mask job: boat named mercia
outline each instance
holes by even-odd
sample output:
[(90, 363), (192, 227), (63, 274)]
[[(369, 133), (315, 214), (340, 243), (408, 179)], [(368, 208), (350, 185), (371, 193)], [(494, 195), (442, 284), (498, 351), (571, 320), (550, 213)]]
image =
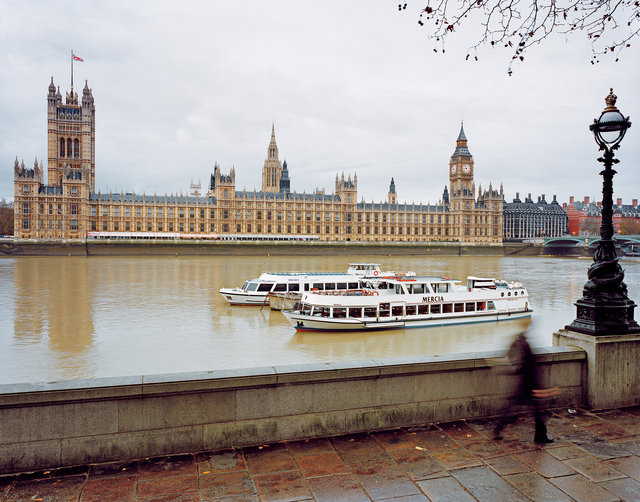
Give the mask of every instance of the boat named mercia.
[(458, 280), (442, 277), (419, 277), (412, 273), (402, 275), (364, 280), (364, 287), (359, 290), (338, 293), (306, 292), (292, 310), (283, 311), (284, 315), (297, 331), (318, 331), (331, 330), (338, 331), (390, 329), (437, 326), (483, 322), (489, 322), (530, 317), (532, 313), (528, 292), (521, 283), (470, 276), (465, 287)]

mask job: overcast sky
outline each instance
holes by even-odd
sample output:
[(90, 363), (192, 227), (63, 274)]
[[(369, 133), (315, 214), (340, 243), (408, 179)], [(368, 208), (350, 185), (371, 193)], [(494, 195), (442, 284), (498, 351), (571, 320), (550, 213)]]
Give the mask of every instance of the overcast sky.
[(566, 40), (560, 35), (531, 50), (510, 78), (506, 72), (511, 54), (504, 49), (482, 48), (478, 62), (465, 60), (467, 47), (473, 43), (473, 25), (449, 40), (446, 54), (437, 54), (417, 22), (421, 2), (413, 2), (401, 13), (394, 1), (247, 1), (243, 2), (171, 1), (0, 1), (0, 174), (0, 197), (13, 198), (13, 164), (16, 156), (31, 168), (35, 156), (47, 162), (46, 94), (51, 75), (64, 96), (70, 85), (70, 48), (85, 61), (74, 65), (74, 84), (80, 95), (86, 78), (93, 91), (96, 109), (96, 189), (105, 192), (187, 193), (191, 179), (206, 185), (216, 161), (225, 173), (235, 165), (237, 190), (259, 188), (273, 122), (281, 159), (288, 161), (292, 190), (309, 192), (318, 187), (333, 191), (336, 173), (357, 174), (359, 199), (385, 200), (391, 177), (395, 178), (399, 201), (437, 203), (448, 180), (448, 164), (462, 121), (475, 162), (475, 186), (503, 185), (508, 202), (517, 192), (567, 201), (569, 196), (601, 198), (598, 151), (588, 126), (601, 112), (610, 86), (618, 96), (618, 108), (634, 122), (621, 146), (613, 194), (627, 202), (640, 197), (640, 39), (614, 63), (612, 57), (592, 66), (590, 46), (579, 34)]

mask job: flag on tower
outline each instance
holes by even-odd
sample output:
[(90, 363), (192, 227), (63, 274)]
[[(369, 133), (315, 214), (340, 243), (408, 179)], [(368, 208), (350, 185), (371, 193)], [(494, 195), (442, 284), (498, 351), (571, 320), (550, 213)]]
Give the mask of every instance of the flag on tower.
[(73, 55), (73, 60), (76, 61), (82, 62), (84, 61), (81, 57), (77, 56), (76, 55), (72, 53)]

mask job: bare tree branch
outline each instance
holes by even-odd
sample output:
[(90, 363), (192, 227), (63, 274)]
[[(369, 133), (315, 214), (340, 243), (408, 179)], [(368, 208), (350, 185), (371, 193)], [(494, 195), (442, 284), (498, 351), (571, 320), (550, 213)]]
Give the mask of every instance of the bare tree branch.
[[(427, 37), (435, 41), (434, 52), (445, 51), (445, 40), (453, 34), (471, 16), (480, 15), (482, 30), (477, 40), (468, 50), (466, 59), (473, 55), (477, 61), (478, 49), (484, 45), (503, 46), (512, 50), (511, 60), (517, 62), (524, 61), (524, 54), (530, 47), (541, 43), (554, 33), (566, 36), (582, 30), (592, 43), (592, 65), (598, 62), (602, 55), (614, 55), (617, 61), (622, 50), (630, 46), (630, 41), (640, 33), (640, 0), (427, 0), (426, 6), (420, 10), (418, 24), (428, 30)], [(397, 5), (400, 11), (406, 10), (407, 3)], [(509, 75), (513, 71), (509, 65)]]

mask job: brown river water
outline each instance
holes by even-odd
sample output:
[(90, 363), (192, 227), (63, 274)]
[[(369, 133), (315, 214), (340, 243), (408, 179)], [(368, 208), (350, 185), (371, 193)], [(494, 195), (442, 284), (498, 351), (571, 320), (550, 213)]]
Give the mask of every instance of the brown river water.
[[(346, 360), (392, 358), (505, 349), (514, 334), (527, 328), (532, 346), (550, 346), (553, 331), (568, 325), (576, 317), (574, 303), (581, 295), (591, 258), (426, 256), (422, 257), (340, 256), (264, 256), (128, 257), (0, 257), (0, 384), (270, 366)], [(465, 281), (468, 274), (520, 281), (528, 288), (534, 312), (531, 319), (446, 327), (422, 328), (360, 333), (296, 333), (279, 312), (257, 307), (230, 307), (217, 291), (222, 287), (240, 286), (245, 279), (256, 277), (263, 271), (346, 271), (349, 262), (378, 262), (383, 269), (452, 277)], [(640, 259), (621, 259), (630, 298), (640, 302)]]

